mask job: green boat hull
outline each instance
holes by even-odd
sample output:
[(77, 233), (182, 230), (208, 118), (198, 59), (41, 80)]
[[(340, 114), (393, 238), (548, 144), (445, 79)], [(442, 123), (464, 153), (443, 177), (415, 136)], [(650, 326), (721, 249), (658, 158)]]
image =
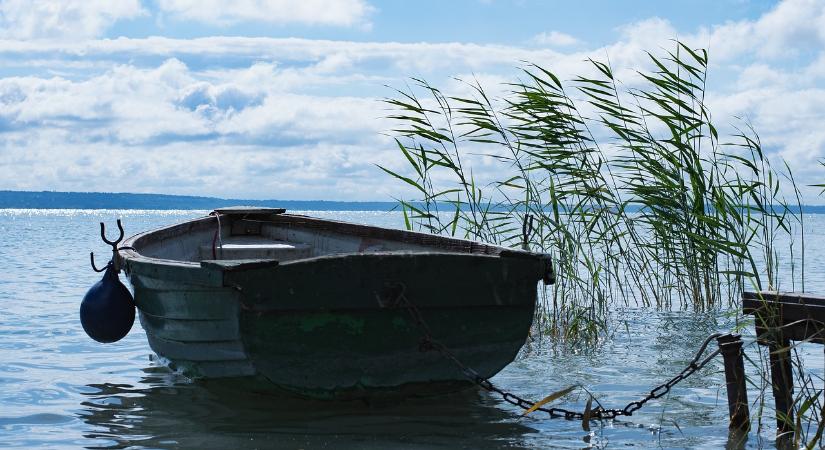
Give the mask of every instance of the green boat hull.
[(497, 253), (389, 252), (332, 254), (289, 261), (205, 261), (195, 265), (133, 256), (125, 259), (142, 325), (152, 349), (172, 367), (193, 378), (254, 376), (264, 378), (279, 388), (304, 396), (320, 398), (349, 398), (391, 393), (432, 393), (472, 386), (459, 364), (433, 348), (432, 342), (445, 346), (454, 357), (486, 378), (494, 375), (514, 359), (527, 338), (533, 320), (538, 281), (547, 273), (547, 261), (528, 253), (506, 251)]

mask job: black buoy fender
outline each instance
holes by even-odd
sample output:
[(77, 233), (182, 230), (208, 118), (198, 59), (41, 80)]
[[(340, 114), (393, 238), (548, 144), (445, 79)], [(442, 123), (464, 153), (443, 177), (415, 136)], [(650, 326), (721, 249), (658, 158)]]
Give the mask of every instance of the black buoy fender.
[(135, 314), (135, 304), (131, 293), (128, 289), (120, 280), (114, 264), (110, 263), (105, 270), (103, 278), (92, 286), (85, 295), (80, 305), (80, 317), (83, 328), (89, 337), (99, 342), (106, 343), (116, 342), (128, 334), (134, 322)]

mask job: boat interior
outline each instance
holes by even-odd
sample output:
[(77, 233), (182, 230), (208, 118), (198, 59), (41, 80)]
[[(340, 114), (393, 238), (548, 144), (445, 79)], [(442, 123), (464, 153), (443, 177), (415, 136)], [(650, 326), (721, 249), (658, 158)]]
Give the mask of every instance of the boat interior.
[(136, 237), (129, 244), (144, 257), (187, 262), (197, 262), (211, 260), (276, 260), (281, 262), (333, 254), (387, 252), (443, 252), (497, 254), (501, 253), (502, 248), (463, 240), (430, 235), (320, 219), (285, 213), (283, 209), (237, 207), (218, 209), (206, 217), (145, 233)]

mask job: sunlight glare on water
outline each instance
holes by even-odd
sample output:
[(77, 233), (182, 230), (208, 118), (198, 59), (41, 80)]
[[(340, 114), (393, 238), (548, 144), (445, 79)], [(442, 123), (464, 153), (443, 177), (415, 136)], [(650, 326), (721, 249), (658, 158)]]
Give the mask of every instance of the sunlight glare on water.
[[(138, 322), (120, 343), (101, 345), (86, 337), (80, 325), (77, 311), (85, 291), (101, 277), (89, 268), (88, 251), (94, 251), (103, 262), (108, 248), (99, 239), (97, 222), (122, 218), (128, 234), (203, 215), (205, 211), (134, 211), (0, 210), (0, 447), (35, 448), (325, 448), (565, 448), (633, 446), (667, 448), (721, 448), (727, 441), (727, 409), (721, 364), (717, 361), (674, 389), (663, 401), (654, 401), (629, 419), (593, 424), (589, 433), (577, 421), (549, 420), (539, 413), (520, 419), (520, 411), (490, 394), (473, 390), (450, 396), (394, 402), (320, 402), (285, 398), (240, 380), (193, 382), (168, 370), (154, 357)], [(492, 380), (501, 388), (535, 400), (575, 383), (585, 386), (607, 407), (619, 407), (646, 394), (651, 388), (678, 373), (692, 357), (697, 345), (713, 331), (731, 331), (736, 325), (736, 315), (726, 311), (700, 314), (628, 308), (614, 311), (612, 336), (593, 348), (572, 350), (537, 335), (526, 345), (518, 359)], [(825, 216), (808, 216), (808, 290), (824, 292), (825, 272), (821, 262), (809, 256), (824, 250)], [(400, 213), (312, 211), (308, 215), (395, 227), (403, 225)], [(822, 349), (812, 345), (798, 348), (812, 371), (822, 374)], [(771, 447), (773, 431), (770, 419), (759, 437), (752, 431), (746, 447)], [(570, 397), (561, 405), (582, 410), (587, 397)], [(754, 344), (747, 345), (748, 355), (755, 359), (762, 357)], [(752, 341), (752, 327), (745, 328), (747, 342)], [(758, 399), (759, 392), (752, 391), (750, 401)], [(746, 369), (755, 378), (754, 367)]]

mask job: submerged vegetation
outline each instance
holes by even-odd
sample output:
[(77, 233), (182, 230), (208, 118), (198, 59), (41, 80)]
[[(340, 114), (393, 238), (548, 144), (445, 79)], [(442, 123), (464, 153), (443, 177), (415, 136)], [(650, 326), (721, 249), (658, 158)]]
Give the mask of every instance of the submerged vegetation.
[[(507, 85), (504, 95), (494, 96), (477, 81), (463, 83), (468, 95), (454, 97), (417, 78), (413, 86), (385, 101), (392, 109), (395, 142), (406, 163), (404, 170), (380, 166), (386, 173), (414, 189), (418, 197), (399, 201), (408, 228), (552, 254), (558, 282), (541, 293), (539, 331), (574, 343), (591, 341), (605, 335), (612, 307), (630, 305), (705, 311), (734, 305), (744, 290), (804, 290), (804, 226), (800, 192), (786, 163), (772, 165), (755, 130), (745, 121), (727, 119), (723, 128), (716, 125), (706, 104), (708, 53), (675, 41), (674, 48), (660, 56), (649, 54), (651, 71), (634, 73), (632, 83), (622, 84), (610, 64), (590, 59), (589, 73), (564, 82), (549, 69), (534, 64), (523, 68), (521, 78)], [(818, 441), (822, 428), (822, 392), (809, 377), (800, 379), (802, 388), (796, 399), (797, 415), (816, 425), (810, 434)], [(750, 383), (760, 388), (758, 415), (761, 428), (765, 390), (771, 384), (765, 357), (755, 363), (763, 377)], [(474, 175), (480, 165), (497, 179), (478, 181)], [(792, 284), (780, 287), (780, 279)]]

